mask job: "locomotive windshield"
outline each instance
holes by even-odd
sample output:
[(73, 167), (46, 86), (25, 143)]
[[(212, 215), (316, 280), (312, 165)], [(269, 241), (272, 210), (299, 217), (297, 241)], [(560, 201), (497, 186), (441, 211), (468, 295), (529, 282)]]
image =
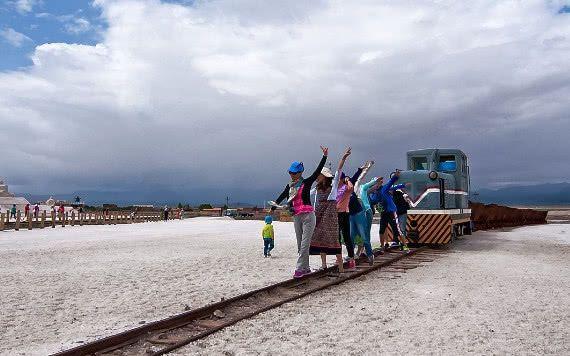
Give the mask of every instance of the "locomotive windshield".
[(453, 155), (441, 155), (439, 159), (438, 171), (456, 171), (456, 165), (455, 156)]
[(413, 157), (412, 160), (412, 169), (415, 170), (428, 170), (428, 164), (427, 157)]

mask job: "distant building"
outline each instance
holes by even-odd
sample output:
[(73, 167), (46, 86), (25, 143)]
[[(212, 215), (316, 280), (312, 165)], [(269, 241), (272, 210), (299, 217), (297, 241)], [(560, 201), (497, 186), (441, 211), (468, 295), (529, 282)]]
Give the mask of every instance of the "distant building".
[(0, 181), (0, 197), (14, 197), (14, 195), (9, 192), (8, 189), (8, 185), (3, 182), (5, 181), (1, 180)]
[(2, 212), (3, 212), (12, 208), (13, 204), (15, 204), (17, 209), (23, 211), (25, 205), (29, 203), (26, 198), (22, 197), (16, 197), (8, 191), (8, 185), (3, 182), (5, 181), (0, 180), (0, 208)]

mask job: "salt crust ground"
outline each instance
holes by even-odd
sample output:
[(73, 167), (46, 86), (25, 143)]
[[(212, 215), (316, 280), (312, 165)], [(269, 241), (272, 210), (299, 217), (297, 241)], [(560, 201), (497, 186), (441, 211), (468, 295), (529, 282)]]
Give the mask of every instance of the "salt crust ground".
[[(288, 354), (467, 353), (537, 353), (568, 354), (569, 242), (568, 224), (515, 229), (510, 232), (481, 232), (457, 244), (454, 253), (424, 267), (410, 271), (400, 279), (385, 279), (379, 272), (260, 315), (181, 350), (176, 354)], [(0, 233), (0, 294), (3, 302), (0, 311), (0, 353), (5, 355), (24, 354), (45, 354), (75, 345), (77, 341), (88, 341), (181, 311), (185, 304), (195, 307), (290, 277), (296, 249), (291, 223), (276, 223), (277, 250), (271, 260), (260, 258), (259, 222), (205, 218), (165, 223), (67, 228)]]
[(450, 254), (421, 268), (410, 270), (399, 279), (389, 279), (381, 272), (374, 272), (366, 276), (259, 315), (173, 353), (177, 355), (298, 355), (439, 354), (450, 355), (473, 354), (540, 354), (569, 355), (570, 303), (570, 225), (549, 225), (519, 228), (508, 231), (479, 232), (457, 243)]
[(262, 252), (263, 244), (260, 234), (264, 222), (256, 221), (237, 221), (227, 218), (197, 218), (180, 221), (119, 225), (87, 226), (0, 232), (0, 355), (43, 355), (76, 345), (81, 341), (89, 341), (154, 320), (163, 318), (183, 311), (186, 304), (193, 308), (289, 278), (296, 258), (296, 245), (292, 223), (275, 223), (276, 249), (271, 259), (264, 259)]

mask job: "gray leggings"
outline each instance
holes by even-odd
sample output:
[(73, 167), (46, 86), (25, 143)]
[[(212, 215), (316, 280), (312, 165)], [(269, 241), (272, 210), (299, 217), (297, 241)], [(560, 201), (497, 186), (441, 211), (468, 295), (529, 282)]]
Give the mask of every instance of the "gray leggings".
[(314, 211), (309, 213), (302, 213), (294, 216), (294, 226), (297, 240), (298, 252), (298, 259), (296, 265), (296, 271), (306, 271), (310, 270), (309, 263), (309, 252), (311, 240), (316, 224), (316, 217)]

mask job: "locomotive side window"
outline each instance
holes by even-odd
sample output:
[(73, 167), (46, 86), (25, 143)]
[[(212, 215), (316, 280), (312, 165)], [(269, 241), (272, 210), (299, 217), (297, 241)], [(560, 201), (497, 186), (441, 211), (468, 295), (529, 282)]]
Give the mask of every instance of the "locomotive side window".
[(413, 170), (428, 170), (428, 166), (427, 157), (414, 157), (413, 156), (412, 161)]
[(439, 159), (438, 171), (456, 171), (456, 163), (455, 156), (453, 155), (441, 155)]

